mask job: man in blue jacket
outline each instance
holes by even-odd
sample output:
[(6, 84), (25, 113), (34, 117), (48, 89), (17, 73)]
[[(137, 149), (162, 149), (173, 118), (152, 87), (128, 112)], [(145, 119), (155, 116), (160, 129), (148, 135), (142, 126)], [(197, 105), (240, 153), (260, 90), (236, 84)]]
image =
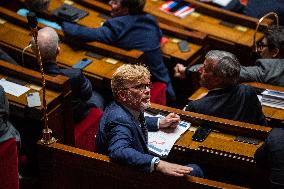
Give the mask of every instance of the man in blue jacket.
[(143, 59), (143, 63), (149, 67), (152, 77), (151, 81), (160, 81), (167, 84), (167, 94), (168, 100), (175, 100), (175, 94), (168, 71), (163, 61), (160, 45), (161, 32), (156, 20), (153, 16), (143, 13), (143, 9), (145, 4), (145, 0), (111, 0), (110, 2), (112, 19), (107, 20), (100, 28), (90, 28), (67, 22), (62, 22), (62, 27), (64, 32), (67, 37), (72, 37), (73, 39), (85, 42), (90, 41), (97, 41), (113, 45), (125, 49), (136, 49), (144, 52)]
[(197, 165), (193, 164), (186, 166), (170, 163), (160, 160), (159, 158), (149, 154), (147, 143), (148, 143), (148, 131), (156, 131), (160, 128), (176, 128), (180, 120), (179, 116), (173, 113), (171, 113), (164, 118), (150, 117), (144, 117), (144, 110), (150, 106), (150, 72), (143, 66), (125, 64), (117, 69), (113, 76), (111, 83), (112, 90), (115, 100), (112, 104), (105, 109), (103, 116), (101, 120), (96, 138), (96, 151), (103, 154), (109, 155), (111, 159), (120, 163), (133, 166), (147, 173), (155, 171), (174, 176), (183, 176), (189, 174), (195, 176), (203, 177), (202, 170)]

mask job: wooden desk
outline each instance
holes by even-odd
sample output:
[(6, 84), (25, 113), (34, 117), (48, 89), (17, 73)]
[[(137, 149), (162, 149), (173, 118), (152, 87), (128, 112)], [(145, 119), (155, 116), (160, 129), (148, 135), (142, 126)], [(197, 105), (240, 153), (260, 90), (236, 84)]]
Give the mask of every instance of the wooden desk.
[(145, 174), (131, 167), (118, 164), (110, 161), (109, 157), (99, 154), (75, 148), (57, 143), (49, 145), (38, 145), (39, 150), (40, 180), (42, 189), (58, 188), (65, 189), (90, 188), (100, 188), (111, 189), (115, 188), (156, 189), (188, 188), (192, 189), (201, 188), (221, 188), (242, 189), (243, 187), (233, 185), (206, 179), (191, 176), (181, 177), (180, 178), (167, 176), (160, 173)]
[[(111, 56), (110, 55), (114, 58), (122, 59), (123, 60), (129, 62), (139, 62), (143, 53), (142, 51), (136, 50), (135, 49), (131, 50), (125, 50), (117, 47), (113, 47), (113, 46), (98, 42), (91, 42), (84, 44), (80, 44), (77, 42), (75, 46), (78, 47), (82, 48), (86, 48), (99, 54), (103, 54), (107, 56)], [(24, 27), (29, 28), (28, 24), (27, 19), (4, 7), (0, 7), (1, 17), (5, 19), (10, 21), (11, 23), (15, 23)], [(64, 35), (62, 31), (61, 30), (57, 30), (57, 32), (62, 39), (64, 39)], [(44, 25), (39, 23), (37, 28), (42, 28), (46, 26)], [(57, 1), (51, 1), (56, 3), (60, 3)]]
[[(180, 28), (177, 28), (167, 24), (159, 23), (160, 28), (169, 40), (168, 42), (163, 45), (161, 49), (164, 56), (165, 57), (171, 60), (171, 62), (175, 62), (180, 61), (178, 62), (189, 64), (193, 64), (199, 61), (201, 57), (202, 53), (202, 47), (206, 48), (206, 44), (207, 34), (201, 32), (191, 31), (187, 31)], [(86, 7), (90, 7), (100, 12), (110, 18), (110, 13), (111, 9), (109, 5), (105, 3), (99, 1), (85, 0), (80, 1), (76, 1), (77, 3), (85, 6)], [(177, 42), (183, 39), (188, 41), (190, 48), (190, 52), (181, 52), (178, 47)]]
[[(256, 181), (261, 178), (264, 178), (263, 172), (260, 172), (254, 161), (254, 154), (257, 148), (261, 146), (271, 129), (272, 128), (235, 121), (205, 115), (192, 112), (189, 112), (154, 104), (153, 103), (148, 111), (153, 114), (174, 112), (180, 115), (181, 119), (191, 123), (191, 127), (175, 144), (167, 159), (171, 161), (182, 163), (195, 162), (205, 167), (204, 171), (215, 170), (213, 173), (207, 172), (207, 178), (212, 178), (211, 174), (216, 175), (221, 174), (224, 179), (229, 181), (228, 175), (225, 175), (227, 171), (235, 175), (235, 180), (229, 182), (236, 182), (236, 178), (245, 177), (248, 181), (247, 185), (252, 186), (256, 186)], [(192, 140), (192, 136), (197, 127), (205, 123), (210, 124), (213, 130), (203, 142), (197, 142)], [(260, 141), (257, 145), (235, 141), (236, 136), (241, 136), (253, 138)]]
[[(185, 28), (190, 30), (194, 30), (209, 34), (210, 41), (210, 45), (214, 48), (222, 49), (230, 51), (237, 55), (243, 64), (249, 64), (248, 60), (249, 54), (253, 45), (253, 40), (254, 28), (251, 23), (257, 24), (257, 19), (250, 18), (250, 24), (244, 24), (249, 22), (244, 19), (244, 16), (240, 17), (243, 19), (232, 19), (232, 16), (224, 13), (222, 17), (218, 16), (225, 11), (223, 11), (218, 13), (215, 11), (210, 10), (206, 7), (194, 0), (186, 0), (196, 7), (196, 11), (186, 17), (182, 19), (166, 13), (160, 10), (159, 7), (166, 1), (158, 0), (147, 0), (147, 2), (144, 11), (155, 16), (162, 22), (170, 24), (179, 27)], [(221, 24), (223, 20), (233, 22), (234, 20), (235, 26), (233, 27), (229, 27)], [(257, 42), (263, 38), (263, 33), (258, 32), (256, 36)], [(206, 14), (210, 12), (210, 15)]]
[[(277, 108), (270, 107), (263, 105), (262, 106), (262, 110), (268, 122), (268, 125), (272, 127), (279, 126), (284, 126), (284, 110)], [(270, 85), (266, 84), (259, 83), (255, 82), (248, 82), (243, 84), (249, 85), (257, 89), (257, 93), (259, 94), (265, 90), (266, 89), (275, 90), (284, 92), (284, 88)], [(208, 89), (204, 88), (205, 87), (201, 87), (195, 91), (188, 99), (190, 101), (199, 99), (203, 97), (208, 93)]]
[[(57, 59), (59, 65), (63, 67), (70, 68), (80, 60), (86, 57), (87, 58), (92, 60), (93, 62), (89, 65), (83, 69), (84, 74), (88, 76), (92, 81), (95, 85), (95, 87), (98, 87), (110, 89), (110, 80), (112, 76), (116, 69), (124, 63), (124, 62), (118, 60), (114, 60), (118, 63), (109, 63), (111, 57), (103, 57), (101, 60), (94, 58), (86, 56), (87, 50), (79, 49), (73, 49), (68, 45), (64, 43), (61, 43), (60, 46), (61, 51)], [(7, 52), (18, 56), (18, 62), (22, 62), (21, 57), (21, 53), (23, 48), (28, 45), (30, 40), (31, 40), (30, 31), (24, 28), (22, 28), (9, 22), (5, 22), (7, 23), (1, 24), (0, 33), (0, 46)], [(25, 61), (26, 67), (29, 63), (29, 67), (33, 67), (33, 69), (36, 64), (36, 60), (30, 48), (26, 52)]]
[[(74, 132), (72, 119), (69, 118), (72, 117), (71, 98), (71, 92), (69, 78), (59, 75), (55, 77), (46, 76), (46, 99), (47, 107), (48, 125), (53, 131), (54, 136), (62, 142), (68, 144), (74, 144)], [(10, 106), (10, 112), (12, 116), (16, 116), (24, 119), (28, 119), (35, 120), (37, 124), (41, 126), (41, 130), (44, 126), (43, 113), (43, 107), (37, 107), (29, 108), (27, 105), (27, 101), (26, 97), (27, 93), (33, 92), (37, 91), (40, 93), (40, 97), (42, 98), (41, 77), (41, 73), (31, 70), (2, 61), (0, 61), (0, 78), (13, 78), (21, 81), (27, 83), (24, 85), (30, 88), (30, 89), (26, 94), (16, 97), (7, 93), (8, 98)]]

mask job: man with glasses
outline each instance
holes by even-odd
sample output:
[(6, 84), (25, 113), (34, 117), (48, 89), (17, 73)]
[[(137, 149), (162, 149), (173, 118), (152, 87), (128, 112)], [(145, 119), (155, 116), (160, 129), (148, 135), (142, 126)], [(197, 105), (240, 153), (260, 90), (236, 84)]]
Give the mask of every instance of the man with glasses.
[(267, 125), (263, 114), (261, 105), (253, 88), (249, 86), (238, 84), (240, 71), (240, 65), (238, 60), (234, 54), (225, 51), (213, 50), (206, 53), (204, 64), (199, 68), (200, 78), (199, 82), (201, 86), (207, 88), (209, 91), (207, 95), (200, 99), (189, 102), (185, 110), (203, 114), (244, 122), (261, 125)]
[(170, 163), (160, 160), (159, 158), (149, 154), (147, 145), (148, 137), (148, 131), (156, 131), (160, 128), (176, 128), (180, 120), (179, 116), (173, 113), (171, 113), (164, 118), (150, 117), (144, 117), (144, 110), (150, 106), (150, 73), (144, 66), (138, 65), (133, 65), (125, 64), (116, 70), (111, 81), (111, 86), (115, 101), (106, 108), (100, 123), (96, 138), (96, 151), (103, 154), (109, 155), (112, 160), (135, 167), (147, 173), (155, 171), (161, 172), (167, 175), (176, 176), (183, 176), (188, 174), (196, 176), (203, 177), (203, 174), (201, 170), (197, 165), (193, 164), (186, 166)]
[(270, 84), (284, 87), (284, 26), (270, 26), (266, 32), (265, 37), (261, 42), (257, 44), (257, 48), (259, 55), (260, 53), (261, 59), (256, 60), (255, 66), (247, 67), (242, 67), (240, 74), (240, 81), (253, 81)]

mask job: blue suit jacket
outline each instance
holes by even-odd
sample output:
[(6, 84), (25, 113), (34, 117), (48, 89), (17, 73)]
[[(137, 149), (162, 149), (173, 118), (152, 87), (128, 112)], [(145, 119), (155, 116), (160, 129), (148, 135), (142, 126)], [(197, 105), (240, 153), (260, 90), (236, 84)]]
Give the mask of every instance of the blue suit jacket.
[(207, 95), (201, 99), (189, 102), (186, 109), (188, 111), (219, 117), (232, 120), (246, 122), (254, 124), (262, 125), (266, 125), (265, 118), (263, 114), (261, 105), (253, 88), (245, 85), (237, 85), (235, 86), (221, 89), (217, 90), (213, 90), (209, 91)]
[(104, 23), (102, 27), (96, 28), (90, 28), (67, 22), (63, 22), (62, 25), (63, 30), (66, 35), (73, 38), (84, 42), (91, 41), (97, 41), (117, 46), (124, 49), (135, 49), (140, 50), (144, 52), (143, 59), (144, 64), (148, 66), (153, 77), (153, 80), (161, 81), (167, 84), (167, 94), (171, 99), (175, 99), (175, 95), (168, 71), (163, 61), (162, 54), (160, 48), (160, 44), (161, 32), (155, 18), (153, 16), (146, 14), (142, 14), (138, 15), (131, 15), (121, 16), (109, 19)]
[(64, 75), (68, 77), (70, 80), (72, 92), (72, 100), (73, 118), (74, 122), (78, 122), (84, 118), (87, 114), (89, 110), (90, 104), (89, 106), (88, 102), (92, 96), (92, 85), (90, 81), (84, 76), (80, 69), (73, 69), (75, 68), (67, 69), (59, 68), (55, 62), (45, 62), (44, 65), (44, 71), (49, 75), (55, 76), (61, 74), (59, 75)]
[[(139, 123), (129, 111), (123, 106), (117, 102), (113, 102), (112, 104), (105, 109), (103, 116), (100, 123), (96, 138), (96, 151), (103, 154), (109, 155), (111, 159), (112, 159), (121, 163), (131, 165), (137, 167), (142, 170), (146, 172), (150, 172), (151, 161), (155, 157), (148, 154), (148, 148), (143, 136)], [(149, 130), (153, 131), (158, 130), (157, 121), (158, 118), (150, 117), (145, 117), (147, 126)]]

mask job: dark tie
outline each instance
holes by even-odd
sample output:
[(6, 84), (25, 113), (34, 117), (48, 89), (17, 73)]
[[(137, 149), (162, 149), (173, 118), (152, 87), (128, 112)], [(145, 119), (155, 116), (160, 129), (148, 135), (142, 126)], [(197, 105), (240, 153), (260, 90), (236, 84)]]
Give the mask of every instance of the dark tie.
[(139, 121), (141, 125), (141, 129), (144, 136), (144, 138), (147, 145), (148, 143), (148, 131), (145, 120), (144, 114), (141, 112), (138, 119), (139, 119)]

